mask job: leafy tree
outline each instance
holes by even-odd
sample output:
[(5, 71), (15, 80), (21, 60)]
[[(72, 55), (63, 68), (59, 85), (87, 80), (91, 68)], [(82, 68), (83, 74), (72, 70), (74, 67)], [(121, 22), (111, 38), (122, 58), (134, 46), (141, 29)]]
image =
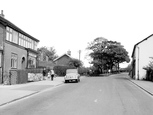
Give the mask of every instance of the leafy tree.
[(92, 63), (99, 71), (101, 74), (102, 70), (106, 70), (111, 69), (112, 71), (113, 66), (116, 66), (119, 70), (119, 63), (126, 62), (124, 61), (129, 62), (130, 60), (128, 54), (128, 53), (120, 43), (115, 41), (109, 41), (106, 39), (102, 37), (101, 37), (94, 39), (94, 41), (90, 43), (89, 44), (87, 48), (88, 49), (93, 51), (88, 55), (93, 59)]
[(37, 49), (38, 53), (39, 52), (38, 56), (44, 55), (43, 56), (43, 60), (46, 60), (46, 56), (47, 56), (49, 61), (52, 61), (59, 56), (56, 55), (56, 50), (52, 47), (48, 48), (44, 46), (42, 47)]
[(81, 61), (77, 59), (72, 58), (68, 63), (69, 66), (76, 67), (77, 68), (82, 66), (83, 65)]

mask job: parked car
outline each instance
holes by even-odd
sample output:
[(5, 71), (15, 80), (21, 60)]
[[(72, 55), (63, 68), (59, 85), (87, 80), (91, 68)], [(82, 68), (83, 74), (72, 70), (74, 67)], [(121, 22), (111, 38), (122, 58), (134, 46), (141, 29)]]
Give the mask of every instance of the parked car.
[(66, 72), (66, 74), (64, 78), (65, 82), (66, 83), (71, 81), (80, 82), (80, 74), (78, 73), (78, 69), (67, 69)]

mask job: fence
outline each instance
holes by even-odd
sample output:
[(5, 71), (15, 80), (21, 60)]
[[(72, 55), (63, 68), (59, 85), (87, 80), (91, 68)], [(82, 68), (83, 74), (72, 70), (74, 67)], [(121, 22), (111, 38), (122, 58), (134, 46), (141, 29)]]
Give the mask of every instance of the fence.
[(36, 69), (32, 69), (18, 70), (10, 70), (9, 72), (5, 72), (4, 75), (4, 80), (3, 80), (5, 85), (6, 85), (21, 84), (26, 83), (30, 81), (38, 81), (43, 80), (42, 71), (44, 69), (38, 68), (40, 69), (34, 68)]
[(11, 86), (13, 84), (18, 84), (27, 83), (28, 81), (28, 74), (26, 70), (10, 70), (9, 75), (10, 82)]

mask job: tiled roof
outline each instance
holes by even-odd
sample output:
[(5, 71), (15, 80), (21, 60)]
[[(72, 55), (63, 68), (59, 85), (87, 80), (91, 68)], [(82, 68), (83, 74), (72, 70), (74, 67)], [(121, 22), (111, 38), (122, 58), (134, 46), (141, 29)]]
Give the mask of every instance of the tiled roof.
[(67, 56), (72, 59), (73, 59), (70, 55), (66, 54), (63, 54), (63, 55), (53, 60), (54, 62), (66, 55)]

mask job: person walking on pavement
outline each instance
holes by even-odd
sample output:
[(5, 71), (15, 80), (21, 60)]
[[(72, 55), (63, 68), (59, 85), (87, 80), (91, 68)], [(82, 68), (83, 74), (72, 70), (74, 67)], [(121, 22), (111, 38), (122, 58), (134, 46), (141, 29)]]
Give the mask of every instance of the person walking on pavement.
[(54, 71), (55, 70), (51, 69), (51, 79), (53, 82), (54, 75)]
[(44, 68), (42, 72), (43, 76), (43, 79), (45, 79), (46, 73), (46, 69)]

